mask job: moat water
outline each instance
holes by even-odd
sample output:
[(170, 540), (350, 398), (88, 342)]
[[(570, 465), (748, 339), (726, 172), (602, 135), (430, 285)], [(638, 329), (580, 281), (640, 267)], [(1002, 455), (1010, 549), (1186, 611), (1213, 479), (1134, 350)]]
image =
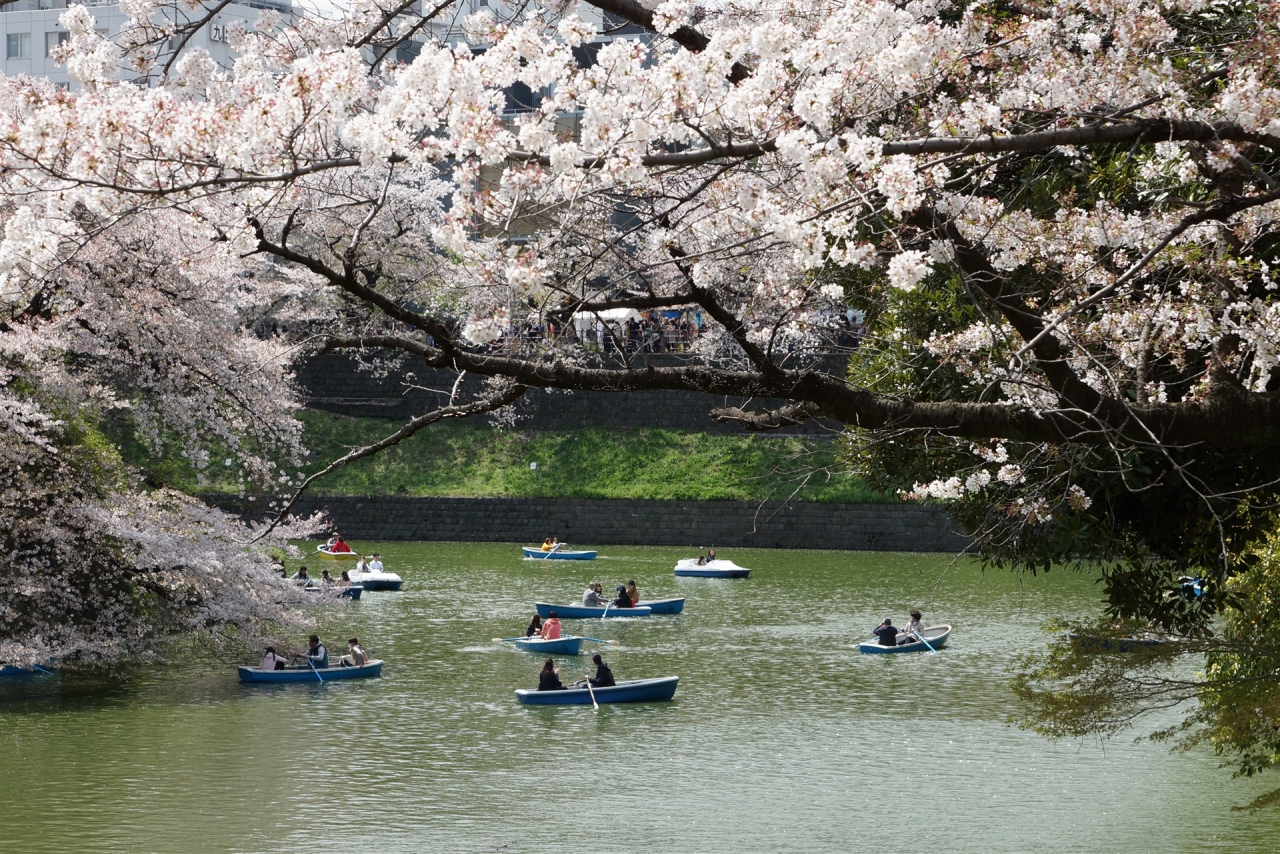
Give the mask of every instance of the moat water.
[[(979, 851), (984, 852), (1271, 852), (1280, 844), (1280, 814), (1232, 812), (1277, 781), (1234, 780), (1209, 753), (1181, 754), (1124, 736), (1108, 742), (1052, 742), (1007, 725), (1018, 706), (1007, 685), (1016, 655), (1044, 645), (1044, 619), (1097, 614), (1098, 591), (1091, 578), (1066, 571), (1025, 579), (940, 555), (738, 550), (719, 554), (755, 571), (746, 581), (676, 579), (671, 567), (692, 551), (602, 545), (596, 562), (523, 562), (515, 544), (378, 543), (388, 568), (406, 578), (400, 593), (373, 593), (326, 616), (325, 640), (336, 655), (349, 632), (386, 663), (382, 679), (315, 685), (241, 686), (231, 666), (161, 669), (111, 683), (53, 676), (0, 686), (0, 852), (631, 852)], [(533, 708), (517, 705), (512, 689), (535, 686), (540, 659), (490, 640), (522, 633), (535, 600), (574, 602), (591, 579), (611, 587), (634, 578), (647, 598), (687, 597), (682, 616), (565, 624), (568, 631), (622, 642), (604, 653), (619, 679), (679, 675), (675, 702), (649, 705)], [(886, 615), (902, 621), (911, 607), (955, 628), (948, 648), (936, 654), (862, 656), (851, 647)], [(587, 673), (589, 658), (560, 660), (565, 677)]]

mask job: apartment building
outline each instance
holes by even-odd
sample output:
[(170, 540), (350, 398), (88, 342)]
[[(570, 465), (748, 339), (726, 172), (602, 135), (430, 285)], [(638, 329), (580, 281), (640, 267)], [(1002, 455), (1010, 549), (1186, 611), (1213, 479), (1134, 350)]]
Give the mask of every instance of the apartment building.
[[(73, 85), (66, 69), (56, 64), (50, 55), (53, 49), (70, 38), (70, 34), (59, 24), (59, 18), (67, 8), (67, 0), (18, 0), (0, 9), (0, 31), (3, 35), (4, 59), (3, 72), (9, 76), (26, 75), (48, 78), (61, 85)], [(234, 57), (227, 40), (228, 27), (238, 22), (251, 28), (262, 10), (276, 11), (284, 15), (292, 15), (294, 11), (288, 0), (238, 0), (219, 11), (214, 18), (188, 41), (183, 48), (204, 47), (217, 62), (229, 65)], [(118, 32), (127, 19), (117, 2), (87, 0), (84, 4), (94, 18), (99, 31), (109, 36)], [(138, 79), (128, 71), (122, 70), (122, 77), (145, 84), (146, 78)], [(203, 12), (198, 10), (186, 14), (189, 20), (202, 18)]]

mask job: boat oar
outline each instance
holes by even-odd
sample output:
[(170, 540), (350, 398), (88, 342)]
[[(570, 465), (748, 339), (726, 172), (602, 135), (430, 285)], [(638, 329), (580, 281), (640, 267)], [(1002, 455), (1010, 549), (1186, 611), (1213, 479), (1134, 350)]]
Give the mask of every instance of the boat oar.
[(595, 697), (592, 685), (588, 677), (586, 684), (589, 694), (592, 701), (594, 712), (598, 713), (599, 707)]
[(607, 602), (602, 613), (601, 619), (603, 623), (607, 616), (607, 612), (612, 602)]
[(930, 651), (936, 653), (937, 651), (923, 636), (920, 632), (913, 632), (912, 634), (922, 642), (923, 642)]
[(308, 657), (304, 656), (312, 670), (321, 684), (325, 681), (323, 680), (311, 659)]
[(51, 671), (34, 664), (33, 663), (32, 668), (46, 675), (54, 675)]
[(620, 641), (609, 639), (602, 639), (583, 636), (583, 640), (593, 642), (615, 646), (620, 646)]

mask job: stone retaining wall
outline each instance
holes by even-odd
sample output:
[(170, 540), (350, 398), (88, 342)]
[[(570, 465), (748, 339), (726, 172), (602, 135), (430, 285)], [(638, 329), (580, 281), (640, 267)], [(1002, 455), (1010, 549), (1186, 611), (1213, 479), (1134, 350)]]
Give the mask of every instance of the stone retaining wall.
[[(968, 544), (942, 508), (907, 504), (790, 504), (719, 501), (463, 498), (425, 497), (368, 497), (316, 495), (302, 498), (294, 512), (307, 513), (324, 508), (346, 537), (357, 540), (416, 540), (516, 542), (535, 543), (550, 535), (583, 547), (612, 544), (825, 549), (941, 552), (958, 552)], [(206, 496), (213, 505), (254, 518), (265, 515), (265, 504), (229, 495)]]

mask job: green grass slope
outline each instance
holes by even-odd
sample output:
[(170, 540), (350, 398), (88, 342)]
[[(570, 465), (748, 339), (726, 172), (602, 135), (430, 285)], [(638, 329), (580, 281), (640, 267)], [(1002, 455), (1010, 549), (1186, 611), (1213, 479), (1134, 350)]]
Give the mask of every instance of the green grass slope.
[[(894, 497), (877, 493), (840, 468), (833, 439), (758, 435), (719, 435), (656, 429), (628, 430), (585, 428), (553, 432), (495, 430), (483, 421), (434, 424), (397, 446), (336, 471), (313, 484), (310, 491), (323, 494), (482, 497), (738, 500), (780, 500), (850, 503), (893, 501)], [(304, 474), (317, 471), (354, 448), (370, 444), (395, 431), (399, 424), (384, 419), (344, 417), (316, 410), (299, 414), (310, 455)], [(111, 431), (124, 457), (142, 470), (151, 482), (170, 485), (188, 492), (238, 492), (233, 470), (212, 464), (201, 479), (187, 459), (173, 455), (151, 457), (124, 424)]]

